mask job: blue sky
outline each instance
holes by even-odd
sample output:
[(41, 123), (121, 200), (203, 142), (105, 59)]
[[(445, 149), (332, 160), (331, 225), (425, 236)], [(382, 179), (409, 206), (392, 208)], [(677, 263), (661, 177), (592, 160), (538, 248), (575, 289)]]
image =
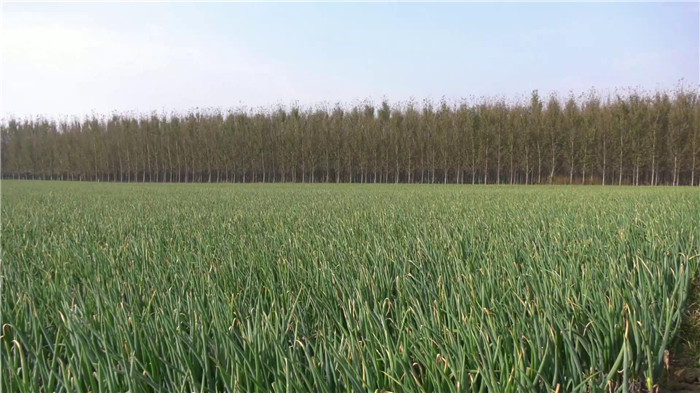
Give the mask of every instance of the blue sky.
[(636, 87), (650, 91), (675, 88), (682, 78), (692, 89), (699, 85), (700, 34), (698, 2), (686, 3), (316, 3), (188, 3), (65, 3), (3, 3), (0, 42), (2, 53), (2, 117), (36, 115), (55, 116), (120, 111), (183, 111), (197, 107), (237, 108), (297, 104), (305, 106), (387, 99), (391, 102), (446, 98), (450, 100), (480, 96), (525, 97), (535, 88), (545, 95), (553, 92), (561, 95), (586, 93), (592, 86), (605, 95), (615, 88)]

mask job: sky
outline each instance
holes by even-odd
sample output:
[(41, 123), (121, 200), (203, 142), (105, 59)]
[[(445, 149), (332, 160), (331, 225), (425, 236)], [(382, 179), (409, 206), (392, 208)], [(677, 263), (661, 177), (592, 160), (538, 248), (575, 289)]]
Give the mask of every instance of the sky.
[(525, 99), (536, 88), (541, 96), (583, 94), (593, 88), (606, 95), (629, 87), (651, 92), (685, 85), (696, 90), (700, 82), (699, 3), (263, 3), (3, 3), (0, 23), (0, 117), (56, 117), (119, 113), (183, 112), (197, 108), (250, 109), (295, 105), (313, 107), (387, 100), (391, 103), (444, 99), (452, 101), (482, 97)]

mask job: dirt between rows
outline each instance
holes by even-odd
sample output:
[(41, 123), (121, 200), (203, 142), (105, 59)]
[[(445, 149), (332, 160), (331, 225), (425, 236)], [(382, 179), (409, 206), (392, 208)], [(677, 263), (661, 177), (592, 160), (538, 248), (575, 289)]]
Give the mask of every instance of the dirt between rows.
[(693, 280), (690, 298), (684, 315), (680, 331), (678, 335), (678, 342), (671, 352), (665, 374), (660, 382), (660, 393), (700, 393), (700, 275)]
[(700, 368), (697, 367), (697, 360), (683, 354), (676, 356), (672, 355), (669, 363), (669, 367), (662, 378), (659, 393), (700, 393)]

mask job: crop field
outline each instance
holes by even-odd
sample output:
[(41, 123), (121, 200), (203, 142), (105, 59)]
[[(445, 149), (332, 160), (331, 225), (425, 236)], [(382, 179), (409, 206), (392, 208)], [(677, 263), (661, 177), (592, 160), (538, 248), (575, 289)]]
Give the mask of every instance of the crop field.
[(621, 392), (653, 388), (661, 379), (667, 352), (676, 335), (700, 257), (700, 193), (697, 188), (680, 187), (335, 185), (126, 184), (2, 181), (2, 333), (0, 344), (2, 392)]

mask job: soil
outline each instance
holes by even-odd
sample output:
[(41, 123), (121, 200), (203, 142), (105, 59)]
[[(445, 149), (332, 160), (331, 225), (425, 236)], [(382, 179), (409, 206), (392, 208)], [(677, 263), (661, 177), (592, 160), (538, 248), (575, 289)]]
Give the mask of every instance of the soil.
[(677, 343), (669, 357), (665, 374), (662, 378), (659, 393), (700, 393), (700, 274), (693, 282), (688, 306), (684, 316)]
[(669, 368), (661, 381), (660, 393), (700, 393), (700, 367), (698, 367), (698, 359), (687, 358), (682, 358), (670, 359)]

